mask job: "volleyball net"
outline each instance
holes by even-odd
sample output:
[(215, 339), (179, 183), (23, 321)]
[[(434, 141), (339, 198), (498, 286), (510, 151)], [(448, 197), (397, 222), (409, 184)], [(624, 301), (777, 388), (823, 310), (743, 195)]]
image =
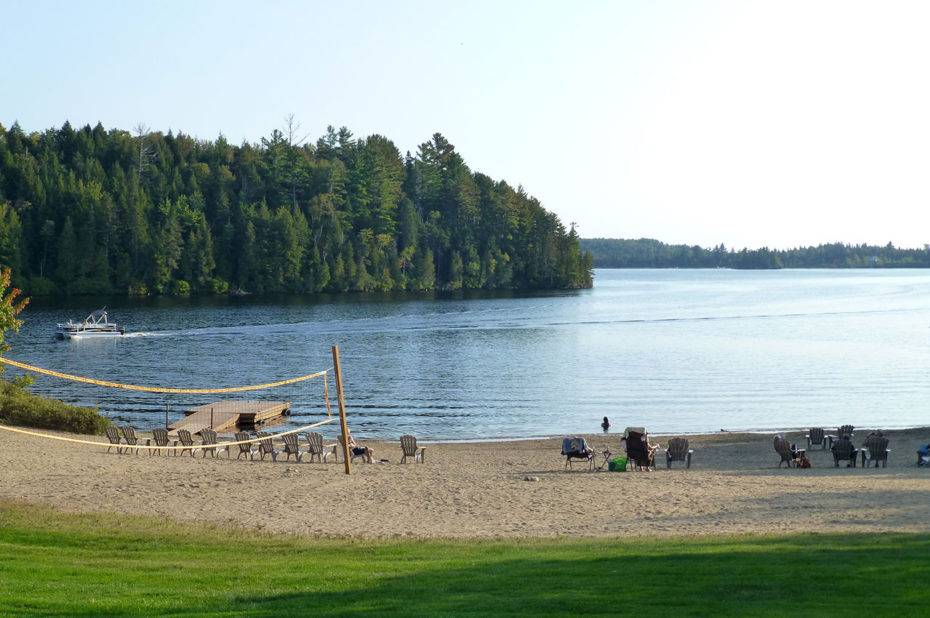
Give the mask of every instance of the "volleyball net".
[[(163, 427), (168, 430), (186, 429), (194, 434), (207, 428), (223, 433), (232, 433), (241, 430), (256, 430), (267, 422), (271, 423), (291, 414), (291, 401), (258, 401), (241, 399), (243, 393), (275, 396), (281, 399), (299, 399), (306, 408), (309, 400), (316, 400), (315, 409), (300, 410), (302, 414), (309, 416), (326, 416), (322, 420), (284, 431), (251, 438), (220, 442), (219, 448), (261, 442), (269, 437), (276, 438), (307, 431), (334, 421), (329, 386), (331, 368), (300, 376), (260, 384), (214, 388), (187, 388), (137, 385), (103, 380), (70, 374), (0, 357), (0, 363), (40, 375), (76, 383), (87, 389), (121, 389), (123, 408), (116, 420), (122, 424), (122, 435), (127, 441), (126, 432), (133, 436), (135, 430), (154, 436), (154, 429)], [(111, 447), (116, 445), (112, 438), (107, 442), (74, 438), (0, 425), (1, 430), (67, 442)], [(176, 443), (172, 446), (153, 443), (153, 438), (142, 437), (133, 444), (121, 443), (122, 448), (175, 451), (189, 450), (192, 446)], [(306, 381), (322, 379), (321, 402), (306, 392)], [(202, 395), (230, 395), (234, 398), (204, 403)], [(85, 392), (77, 396), (84, 399), (99, 400), (92, 392)], [(113, 422), (108, 409), (104, 415)], [(194, 444), (195, 449), (203, 448), (201, 444)], [(124, 430), (128, 424), (133, 431)], [(171, 420), (173, 407), (175, 420)]]

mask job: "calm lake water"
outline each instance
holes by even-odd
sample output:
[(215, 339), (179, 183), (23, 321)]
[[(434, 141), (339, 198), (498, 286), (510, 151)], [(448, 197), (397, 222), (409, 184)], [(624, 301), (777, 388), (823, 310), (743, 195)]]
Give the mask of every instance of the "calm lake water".
[[(860, 427), (900, 428), (930, 424), (930, 270), (794, 270), (772, 271), (687, 270), (597, 270), (593, 290), (535, 294), (492, 293), (451, 296), (372, 296), (241, 298), (35, 300), (20, 316), (26, 321), (19, 334), (7, 334), (7, 358), (71, 374), (137, 385), (206, 388), (259, 384), (303, 375), (332, 366), (331, 345), (339, 345), (350, 427), (360, 437), (393, 439), (408, 432), (429, 440), (545, 436), (598, 431), (602, 416), (608, 416), (616, 432), (628, 425), (643, 425), (655, 434), (741, 430), (766, 431), (850, 423)], [(84, 405), (97, 405), (113, 419), (147, 429), (164, 423), (167, 404), (171, 422), (183, 416), (180, 410), (226, 398), (293, 401), (289, 427), (325, 419), (324, 385), (320, 378), (282, 388), (230, 396), (153, 394), (97, 387), (38, 375), (31, 391)], [(55, 323), (83, 317), (103, 305), (131, 334), (109, 341), (60, 341), (53, 338)], [(7, 368), (7, 379), (23, 373), (20, 369)], [(335, 436), (337, 424), (322, 431)], [(335, 412), (335, 388), (329, 383)]]

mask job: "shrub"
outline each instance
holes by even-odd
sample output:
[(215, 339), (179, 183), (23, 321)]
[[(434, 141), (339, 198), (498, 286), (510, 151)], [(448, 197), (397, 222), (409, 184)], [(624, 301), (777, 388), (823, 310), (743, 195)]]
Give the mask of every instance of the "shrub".
[(191, 290), (189, 282), (182, 280), (173, 280), (170, 285), (170, 294), (174, 296), (183, 296), (190, 295)]
[(11, 424), (36, 428), (51, 429), (83, 434), (91, 434), (98, 435), (104, 433), (105, 427), (110, 424), (108, 419), (102, 416), (94, 408), (72, 406), (55, 399), (47, 399), (36, 396), (9, 382), (0, 381), (0, 421)]

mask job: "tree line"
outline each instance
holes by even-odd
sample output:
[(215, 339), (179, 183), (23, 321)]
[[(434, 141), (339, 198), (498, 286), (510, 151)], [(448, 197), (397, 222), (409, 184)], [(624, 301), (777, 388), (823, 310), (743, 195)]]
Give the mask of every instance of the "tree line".
[(305, 143), (293, 118), (256, 144), (230, 145), (222, 135), (212, 142), (180, 134), (152, 132), (141, 124), (132, 131), (88, 126), (75, 130), (67, 121), (61, 128), (26, 134), (16, 122), (9, 130), (0, 125), (0, 265), (12, 268), (15, 283), (30, 295), (70, 294), (307, 293), (319, 292), (591, 287), (593, 261), (580, 251), (578, 234), (524, 191), (470, 169), (446, 138), (437, 132), (413, 154), (402, 155), (390, 140), (377, 134), (357, 140), (348, 129), (330, 127), (316, 143)]
[(723, 268), (746, 269), (811, 268), (930, 268), (930, 245), (921, 249), (909, 249), (895, 248), (891, 242), (884, 246), (858, 245), (835, 243), (784, 250), (775, 250), (765, 247), (754, 250), (744, 249), (737, 251), (727, 248), (722, 244), (709, 249), (696, 246), (666, 244), (654, 239), (616, 239), (594, 238), (580, 240), (581, 249), (592, 256), (596, 268)]

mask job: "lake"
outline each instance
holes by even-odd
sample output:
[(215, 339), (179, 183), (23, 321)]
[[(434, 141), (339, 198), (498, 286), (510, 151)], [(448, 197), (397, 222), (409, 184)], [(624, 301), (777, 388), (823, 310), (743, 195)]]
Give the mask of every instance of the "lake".
[[(247, 297), (34, 300), (20, 316), (25, 322), (19, 334), (7, 333), (7, 358), (70, 374), (128, 384), (182, 388), (212, 388), (261, 384), (304, 375), (332, 367), (331, 345), (339, 345), (350, 428), (361, 438), (395, 439), (406, 432), (427, 440), (465, 440), (598, 433), (602, 416), (608, 416), (615, 432), (629, 425), (647, 427), (652, 434), (712, 432), (722, 430), (769, 431), (850, 423), (859, 427), (899, 428), (930, 425), (930, 270), (596, 270), (594, 289), (545, 293), (485, 293), (251, 298)], [(144, 429), (163, 424), (183, 416), (181, 410), (226, 398), (292, 401), (292, 414), (284, 424), (296, 427), (326, 418), (323, 380), (316, 379), (280, 388), (225, 396), (154, 394), (93, 386), (39, 375), (30, 391), (74, 403), (97, 406), (112, 419)], [(100, 341), (61, 341), (53, 338), (55, 323), (81, 318), (105, 304), (113, 319), (128, 327), (127, 337)], [(322, 428), (325, 436), (335, 436), (338, 424)], [(6, 379), (23, 374), (20, 369), (6, 368)], [(330, 395), (335, 409), (335, 390), (330, 378)]]

